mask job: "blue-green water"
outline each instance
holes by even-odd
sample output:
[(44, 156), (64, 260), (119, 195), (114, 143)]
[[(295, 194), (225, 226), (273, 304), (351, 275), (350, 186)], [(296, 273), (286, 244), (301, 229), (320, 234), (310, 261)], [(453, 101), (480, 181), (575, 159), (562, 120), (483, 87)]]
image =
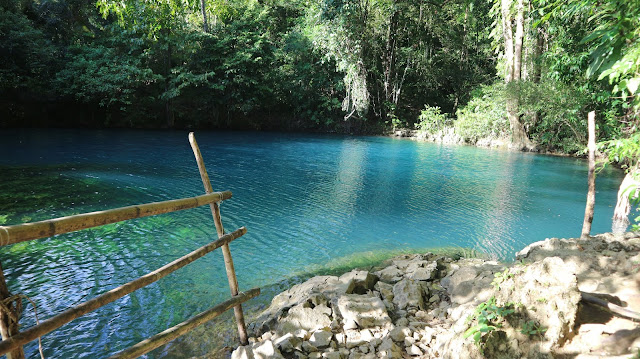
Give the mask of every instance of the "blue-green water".
[[(269, 294), (312, 273), (358, 265), (398, 251), (415, 251), (443, 247), (467, 247), (508, 261), (524, 245), (549, 237), (574, 237), (580, 234), (586, 195), (586, 166), (583, 160), (464, 147), (453, 147), (376, 137), (350, 137), (261, 133), (197, 132), (197, 137), (215, 190), (232, 190), (233, 198), (220, 206), (227, 231), (246, 225), (249, 234), (231, 244), (241, 290), (261, 285)], [(0, 217), (7, 225), (141, 203), (194, 196), (204, 193), (186, 132), (141, 131), (5, 130), (0, 134)], [(208, 206), (176, 213), (126, 222), (1, 248), (0, 259), (12, 292), (28, 294), (36, 303), (43, 319), (162, 266), (216, 238)], [(71, 323), (42, 338), (47, 358), (100, 358), (130, 346), (227, 298), (229, 291), (219, 250), (150, 286)], [(599, 174), (593, 232), (608, 232), (616, 193), (622, 174), (610, 169)], [(222, 339), (215, 327), (153, 353), (152, 357), (184, 357), (203, 354)], [(31, 306), (26, 307), (22, 322), (26, 328), (35, 322)], [(37, 343), (27, 346), (28, 358), (37, 356)]]

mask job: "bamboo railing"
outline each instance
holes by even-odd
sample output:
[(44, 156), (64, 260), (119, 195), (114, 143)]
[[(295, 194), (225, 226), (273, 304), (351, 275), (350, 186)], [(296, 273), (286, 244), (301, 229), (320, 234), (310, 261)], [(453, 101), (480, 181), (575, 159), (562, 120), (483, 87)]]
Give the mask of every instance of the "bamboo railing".
[(0, 355), (7, 354), (7, 359), (24, 359), (23, 345), (51, 332), (72, 321), (150, 284), (185, 266), (218, 248), (222, 248), (228, 280), (232, 297), (228, 300), (181, 323), (116, 354), (111, 358), (134, 358), (144, 354), (169, 342), (218, 316), (230, 308), (234, 309), (241, 344), (247, 344), (247, 334), (241, 304), (260, 294), (260, 288), (254, 288), (245, 292), (239, 292), (235, 271), (229, 247), (229, 243), (245, 234), (247, 229), (243, 227), (226, 235), (222, 225), (218, 202), (232, 198), (231, 192), (213, 192), (199, 148), (192, 132), (189, 138), (207, 194), (195, 197), (144, 204), (70, 216), (37, 222), (8, 226), (0, 226), (0, 246), (38, 239), (127, 220), (193, 208), (209, 204), (211, 208), (218, 239), (193, 251), (188, 254), (149, 273), (45, 320), (22, 332), (18, 332), (18, 323), (21, 310), (21, 297), (11, 295), (5, 281), (4, 274), (0, 263), (0, 334), (2, 338), (0, 342)]

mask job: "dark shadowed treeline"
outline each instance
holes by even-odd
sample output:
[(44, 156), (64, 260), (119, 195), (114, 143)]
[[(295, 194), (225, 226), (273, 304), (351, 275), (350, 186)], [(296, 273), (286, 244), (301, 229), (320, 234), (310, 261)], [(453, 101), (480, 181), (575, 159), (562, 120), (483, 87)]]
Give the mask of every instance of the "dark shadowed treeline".
[(478, 1), (322, 1), (188, 0), (118, 1), (40, 0), (2, 0), (0, 14), (0, 107), (3, 125), (71, 126), (184, 127), (317, 130), (357, 133), (378, 133), (385, 127), (412, 124), (425, 104), (437, 105), (451, 113), (467, 101), (472, 88), (491, 81), (495, 73), (495, 60), (489, 35), (491, 29), (490, 4)]
[(551, 2), (544, 0), (289, 0), (0, 0), (0, 114), (3, 126), (68, 126), (164, 128), (203, 128), (316, 131), (350, 133), (381, 133), (389, 129), (412, 128), (435, 132), (449, 126), (468, 143), (489, 137), (509, 138), (514, 148), (578, 153), (586, 146), (586, 114), (595, 109), (599, 141), (631, 138), (638, 126), (639, 10), (638, 2), (578, 0)]

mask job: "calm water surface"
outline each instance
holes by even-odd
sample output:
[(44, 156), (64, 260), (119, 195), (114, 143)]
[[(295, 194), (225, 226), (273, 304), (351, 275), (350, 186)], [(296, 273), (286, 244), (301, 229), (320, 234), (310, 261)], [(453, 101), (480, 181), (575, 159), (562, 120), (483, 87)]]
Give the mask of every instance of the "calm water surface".
[[(586, 166), (583, 160), (463, 147), (453, 147), (376, 137), (346, 137), (264, 133), (197, 132), (198, 140), (215, 190), (232, 190), (233, 198), (220, 206), (227, 231), (246, 225), (249, 234), (231, 244), (241, 290), (259, 286), (269, 295), (311, 274), (361, 265), (401, 251), (422, 251), (445, 247), (466, 247), (506, 261), (513, 258), (514, 250), (547, 237), (574, 237), (580, 234), (586, 195)], [(0, 223), (13, 224), (129, 205), (200, 195), (204, 191), (185, 132), (48, 130), (4, 130), (0, 135)], [(211, 241), (216, 235), (208, 207), (168, 214), (0, 248), (0, 258), (12, 292), (28, 294), (37, 304), (40, 316), (45, 318), (149, 272)], [(69, 324), (42, 338), (47, 358), (100, 358), (130, 346), (229, 297), (221, 253), (217, 251), (152, 285)], [(599, 175), (593, 232), (608, 232), (616, 193), (622, 174), (608, 169)], [(207, 329), (153, 353), (148, 357), (186, 357), (204, 354), (223, 339), (219, 329)], [(32, 307), (26, 306), (22, 321), (25, 328), (35, 323)], [(37, 343), (27, 346), (28, 358), (37, 356)]]

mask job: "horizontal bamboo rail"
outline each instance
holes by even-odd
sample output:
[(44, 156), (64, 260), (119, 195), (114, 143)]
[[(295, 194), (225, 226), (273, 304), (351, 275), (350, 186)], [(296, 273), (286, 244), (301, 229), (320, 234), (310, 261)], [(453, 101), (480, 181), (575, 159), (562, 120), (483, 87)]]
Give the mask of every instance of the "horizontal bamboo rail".
[(31, 240), (49, 237), (56, 235), (118, 222), (126, 220), (162, 214), (201, 206), (232, 198), (232, 193), (228, 191), (207, 194), (195, 197), (143, 204), (70, 216), (30, 223), (21, 224), (10, 226), (0, 226), (0, 246), (8, 245)]
[(79, 305), (69, 309), (30, 328), (18, 334), (0, 342), (0, 356), (38, 338), (85, 314), (95, 310), (124, 296), (134, 291), (150, 284), (181, 268), (212, 251), (240, 237), (246, 233), (246, 227), (241, 228), (214, 241), (168, 264), (139, 278), (92, 299)]
[(179, 324), (160, 333), (108, 358), (109, 359), (125, 359), (136, 358), (147, 353), (152, 350), (164, 345), (222, 314), (226, 311), (259, 295), (260, 293), (260, 288), (254, 288), (245, 292), (240, 292), (235, 296), (230, 299), (219, 304), (214, 307), (195, 316)]

